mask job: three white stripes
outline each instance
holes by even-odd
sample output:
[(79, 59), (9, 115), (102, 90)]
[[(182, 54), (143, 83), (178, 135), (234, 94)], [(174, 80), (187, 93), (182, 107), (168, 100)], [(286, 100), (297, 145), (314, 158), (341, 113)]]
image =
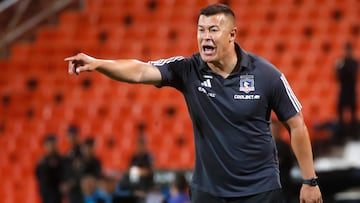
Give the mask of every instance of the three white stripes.
[(300, 111), (302, 107), (300, 103), (293, 92), (288, 82), (283, 74), (281, 74), (281, 77), (280, 77), (285, 87), (287, 94), (291, 101), (293, 105), (297, 112), (301, 112)]
[(173, 57), (166, 59), (162, 59), (155, 61), (149, 61), (149, 63), (155, 66), (164, 66), (162, 65), (166, 64), (176, 61), (182, 60), (185, 58), (182, 56), (175, 56), (177, 57)]

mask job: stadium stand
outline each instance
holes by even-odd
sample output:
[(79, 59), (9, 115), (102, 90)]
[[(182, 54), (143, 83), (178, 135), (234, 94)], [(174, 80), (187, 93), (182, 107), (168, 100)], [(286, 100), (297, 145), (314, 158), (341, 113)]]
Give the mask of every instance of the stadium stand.
[[(1, 73), (0, 78), (0, 145), (2, 149), (0, 156), (0, 179), (5, 181), (0, 185), (1, 202), (8, 203), (16, 202), (29, 203), (39, 203), (33, 171), (36, 161), (41, 155), (41, 141), (46, 133), (53, 132), (58, 133), (61, 151), (65, 151), (68, 147), (64, 137), (67, 125), (74, 122), (79, 124), (82, 137), (91, 134), (96, 136), (96, 150), (104, 164), (106, 170), (127, 170), (128, 160), (134, 150), (136, 139), (136, 126), (140, 121), (148, 124), (147, 131), (149, 146), (155, 157), (155, 168), (160, 169), (192, 169), (194, 160), (194, 147), (190, 122), (185, 103), (181, 95), (174, 90), (166, 88), (159, 89), (142, 85), (131, 85), (114, 82), (100, 75), (84, 74), (77, 77), (68, 77), (67, 72), (67, 65), (62, 59), (80, 51), (96, 56), (111, 58), (133, 58), (149, 60), (178, 55), (188, 56), (197, 50), (196, 43), (196, 21), (198, 9), (210, 3), (227, 2), (236, 12), (239, 30), (238, 41), (245, 49), (268, 59), (287, 75), (289, 81), (303, 105), (305, 118), (310, 127), (313, 122), (334, 118), (337, 89), (333, 66), (336, 58), (340, 56), (342, 44), (347, 40), (354, 41), (356, 54), (360, 54), (360, 31), (358, 19), (360, 14), (360, 1), (354, 0), (349, 1), (329, 0), (304, 1), (300, 0), (287, 1), (273, 0), (230, 0), (226, 1), (206, 0), (196, 1), (187, 0), (87, 0), (83, 10), (77, 11), (72, 10), (61, 13), (56, 26), (42, 26), (37, 29), (35, 42), (16, 42), (11, 45), (11, 56), (0, 60)], [(175, 144), (180, 135), (187, 143), (183, 146)], [(114, 140), (115, 144), (111, 149), (107, 147), (107, 140)], [(326, 138), (312, 134), (313, 140)], [(173, 113), (167, 113), (173, 107)]]

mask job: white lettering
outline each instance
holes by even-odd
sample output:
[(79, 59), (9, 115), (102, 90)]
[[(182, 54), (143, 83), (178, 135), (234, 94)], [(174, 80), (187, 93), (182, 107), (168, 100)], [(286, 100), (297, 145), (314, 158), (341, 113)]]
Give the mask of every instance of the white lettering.
[(198, 87), (198, 91), (201, 92), (205, 93), (206, 94), (207, 94), (207, 90), (206, 92), (205, 88), (201, 87)]
[(198, 91), (203, 93), (210, 97), (211, 97), (215, 98), (216, 96), (216, 94), (214, 93), (208, 93), (205, 88), (199, 86), (198, 89)]
[(240, 95), (236, 94), (235, 96), (234, 94), (234, 99), (237, 100), (258, 100), (260, 99), (260, 95)]

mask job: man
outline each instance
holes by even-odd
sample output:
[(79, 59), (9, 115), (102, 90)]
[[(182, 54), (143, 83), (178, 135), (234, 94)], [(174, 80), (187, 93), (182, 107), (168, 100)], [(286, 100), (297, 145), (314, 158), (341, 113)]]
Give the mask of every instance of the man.
[(70, 149), (66, 156), (66, 157), (70, 163), (75, 157), (81, 156), (81, 150), (79, 138), (79, 131), (77, 126), (73, 124), (72, 124), (68, 127), (67, 132), (67, 138), (70, 145)]
[(137, 147), (135, 152), (130, 159), (129, 170), (123, 177), (122, 181), (120, 183), (120, 188), (123, 190), (129, 190), (135, 195), (139, 197), (143, 197), (152, 189), (154, 185), (153, 178), (153, 161), (151, 153), (147, 150), (146, 141), (141, 131), (143, 125), (139, 125), (139, 137), (137, 143)]
[(353, 48), (352, 44), (348, 42), (344, 47), (345, 55), (342, 59), (337, 62), (336, 67), (337, 78), (339, 82), (340, 86), (339, 98), (338, 105), (338, 111), (339, 123), (340, 131), (338, 136), (343, 136), (347, 134), (344, 130), (345, 125), (344, 112), (347, 109), (349, 109), (351, 114), (351, 126), (350, 133), (357, 137), (356, 132), (356, 126), (357, 122), (356, 113), (357, 109), (356, 100), (356, 89), (358, 68), (358, 64), (357, 60), (353, 57)]
[(195, 203), (239, 202), (243, 203), (256, 202), (266, 203), (271, 202), (276, 203), (283, 202), (275, 145), (270, 132), (270, 113), (273, 109), (280, 120), (284, 121), (291, 134), (291, 143), (299, 164), (304, 180), (300, 193), (301, 202), (322, 202), (321, 193), (316, 183), (316, 175), (314, 170), (310, 140), (301, 112), (301, 106), (289, 86), (285, 78), (275, 67), (256, 55), (245, 52), (235, 41), (237, 31), (234, 13), (229, 7), (219, 4), (214, 4), (202, 9), (199, 16), (197, 36), (199, 52), (189, 58), (177, 57), (147, 63), (135, 60), (103, 60), (80, 54), (65, 59), (69, 64), (69, 74), (96, 70), (116, 80), (131, 83), (152, 84), (158, 86), (172, 86), (183, 93), (188, 106), (194, 130), (196, 157), (195, 169), (191, 185), (191, 201)]
[(190, 203), (189, 197), (187, 192), (188, 188), (188, 184), (186, 178), (184, 174), (180, 172), (176, 172), (174, 180), (170, 183), (170, 196), (168, 200), (168, 203)]
[(81, 203), (94, 203), (103, 202), (101, 198), (101, 193), (97, 186), (97, 178), (91, 174), (84, 174), (81, 178), (80, 184), (83, 197), (82, 201), (78, 202)]
[(83, 166), (81, 150), (81, 145), (79, 139), (79, 130), (77, 126), (71, 123), (67, 129), (67, 138), (70, 145), (70, 149), (65, 156), (65, 164), (64, 175), (65, 181), (62, 187), (63, 192), (67, 197), (68, 201), (71, 203), (80, 202), (83, 198), (81, 192), (80, 181), (81, 175), (83, 172)]
[(95, 140), (92, 138), (87, 138), (81, 146), (82, 162), (83, 166), (82, 173), (84, 174), (88, 174), (92, 175), (97, 178), (101, 176), (102, 172), (102, 165), (100, 160), (96, 155), (94, 149)]
[(44, 140), (44, 146), (45, 154), (43, 158), (39, 162), (36, 166), (36, 175), (39, 185), (40, 195), (43, 203), (62, 203), (62, 195), (60, 189), (63, 177), (63, 158), (59, 153), (57, 147), (56, 135), (49, 134)]

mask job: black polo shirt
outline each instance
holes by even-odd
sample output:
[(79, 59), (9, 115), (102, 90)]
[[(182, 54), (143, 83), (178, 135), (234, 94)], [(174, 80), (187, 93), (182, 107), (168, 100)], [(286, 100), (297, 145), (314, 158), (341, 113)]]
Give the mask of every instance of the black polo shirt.
[(182, 92), (185, 98), (192, 121), (194, 132), (196, 160), (191, 186), (219, 197), (237, 197), (250, 195), (280, 188), (279, 173), (276, 148), (269, 127), (271, 110), (274, 110), (280, 120), (287, 120), (296, 114), (301, 110), (301, 106), (288, 84), (283, 74), (267, 61), (253, 54), (245, 52), (236, 43), (236, 49), (238, 61), (235, 71), (225, 78), (213, 72), (197, 53), (188, 58), (178, 57), (149, 62), (160, 69), (162, 79), (161, 86), (171, 86)]

